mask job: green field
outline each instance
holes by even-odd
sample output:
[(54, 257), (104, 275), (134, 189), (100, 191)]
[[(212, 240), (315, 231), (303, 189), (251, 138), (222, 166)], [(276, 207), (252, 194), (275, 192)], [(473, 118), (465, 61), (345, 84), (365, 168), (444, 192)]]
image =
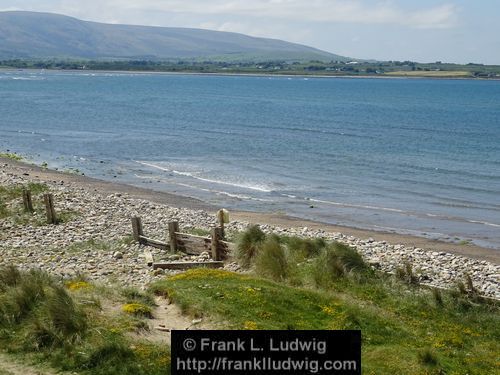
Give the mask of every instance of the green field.
[(386, 75), (391, 76), (396, 76), (419, 77), (425, 77), (444, 78), (448, 77), (453, 78), (472, 78), (472, 72), (462, 71), (448, 71), (442, 70), (444, 71), (438, 70), (440, 71), (397, 71), (385, 73)]

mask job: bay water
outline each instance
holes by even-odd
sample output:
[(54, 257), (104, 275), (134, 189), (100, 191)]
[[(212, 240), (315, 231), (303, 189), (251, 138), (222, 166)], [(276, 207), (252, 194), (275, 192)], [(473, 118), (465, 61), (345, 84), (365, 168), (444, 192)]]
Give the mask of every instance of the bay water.
[(457, 241), (469, 240), (479, 245), (500, 249), (500, 81), (356, 78), (335, 78), (114, 73), (104, 72), (0, 71), (0, 152), (18, 152), (38, 164), (46, 162), (50, 168), (78, 171), (89, 176), (195, 197), (217, 206), (233, 209), (280, 213), (335, 224)]

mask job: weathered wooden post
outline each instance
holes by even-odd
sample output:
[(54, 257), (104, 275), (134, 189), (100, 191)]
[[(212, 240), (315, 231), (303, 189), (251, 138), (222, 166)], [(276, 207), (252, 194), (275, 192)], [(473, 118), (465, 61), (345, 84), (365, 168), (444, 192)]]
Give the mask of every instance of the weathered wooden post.
[(168, 222), (169, 239), (171, 252), (176, 252), (177, 250), (177, 243), (176, 232), (179, 232), (179, 225), (178, 221)]
[(131, 218), (132, 224), (133, 236), (134, 240), (140, 243), (141, 243), (141, 236), (143, 236), (143, 231), (142, 222), (140, 217), (133, 217)]
[(221, 259), (220, 249), (221, 250), (220, 242), (222, 239), (222, 228), (218, 227), (216, 227), (211, 229), (211, 251), (212, 259), (215, 261), (220, 261)]
[(57, 224), (57, 219), (54, 207), (53, 200), (53, 195), (51, 194), (44, 194), (44, 199), (46, 210), (47, 219), (47, 223), (52, 224)]
[(221, 239), (225, 239), (225, 234), (224, 225), (225, 223), (229, 223), (229, 212), (225, 209), (221, 209), (217, 211), (217, 218), (219, 225), (221, 229)]
[(23, 200), (24, 210), (27, 212), (34, 212), (33, 206), (32, 203), (31, 191), (26, 189), (23, 189)]

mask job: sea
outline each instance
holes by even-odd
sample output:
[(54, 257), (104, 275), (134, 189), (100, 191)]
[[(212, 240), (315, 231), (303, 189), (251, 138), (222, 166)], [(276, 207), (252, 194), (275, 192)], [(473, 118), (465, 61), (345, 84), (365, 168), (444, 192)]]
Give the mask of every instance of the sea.
[(433, 238), (462, 244), (471, 242), (481, 246), (500, 249), (500, 81), (480, 80), (352, 78), (121, 73), (105, 72), (27, 71), (0, 71), (0, 152), (17, 152), (36, 164), (46, 163), (50, 168), (197, 198), (218, 207), (281, 214), (333, 224)]

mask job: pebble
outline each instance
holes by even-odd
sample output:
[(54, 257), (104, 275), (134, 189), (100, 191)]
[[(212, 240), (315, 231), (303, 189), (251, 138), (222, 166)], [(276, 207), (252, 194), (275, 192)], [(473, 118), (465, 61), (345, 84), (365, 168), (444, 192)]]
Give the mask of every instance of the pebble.
[(123, 253), (119, 252), (121, 251), (117, 251), (113, 253), (113, 258), (118, 259), (123, 259)]
[[(107, 283), (118, 283), (142, 287), (152, 281), (180, 271), (166, 270), (153, 270), (145, 263), (143, 246), (126, 240), (131, 234), (131, 216), (141, 216), (146, 236), (168, 242), (167, 233), (168, 221), (178, 220), (181, 229), (199, 228), (208, 230), (217, 223), (214, 215), (205, 211), (173, 207), (131, 197), (127, 193), (104, 194), (94, 189), (86, 189), (72, 182), (62, 184), (33, 177), (0, 169), (0, 185), (26, 184), (33, 181), (46, 183), (53, 194), (56, 211), (73, 211), (77, 214), (71, 221), (57, 225), (19, 225), (8, 219), (0, 220), (0, 265), (14, 264), (22, 269), (41, 268), (61, 277), (70, 277), (80, 273), (86, 274), (91, 279)], [(493, 263), (444, 252), (438, 252), (375, 240), (371, 238), (363, 239), (306, 227), (284, 228), (263, 224), (260, 228), (267, 233), (281, 233), (307, 238), (321, 238), (338, 241), (356, 248), (365, 260), (375, 268), (392, 273), (405, 262), (410, 262), (421, 283), (444, 288), (454, 288), (458, 281), (463, 281), (466, 275), (470, 276), (475, 287), (485, 296), (500, 299), (500, 266)], [(184, 261), (202, 262), (210, 259), (210, 253), (204, 252), (198, 256), (184, 256), (180, 254), (167, 254), (159, 249), (149, 248), (155, 260)], [(226, 231), (241, 231), (248, 227), (249, 223), (241, 221), (232, 221), (226, 225)], [(230, 262), (223, 268), (236, 272), (241, 271), (238, 263)], [(82, 251), (91, 243), (95, 244), (93, 250)], [(103, 244), (110, 244), (111, 248), (100, 248)]]

